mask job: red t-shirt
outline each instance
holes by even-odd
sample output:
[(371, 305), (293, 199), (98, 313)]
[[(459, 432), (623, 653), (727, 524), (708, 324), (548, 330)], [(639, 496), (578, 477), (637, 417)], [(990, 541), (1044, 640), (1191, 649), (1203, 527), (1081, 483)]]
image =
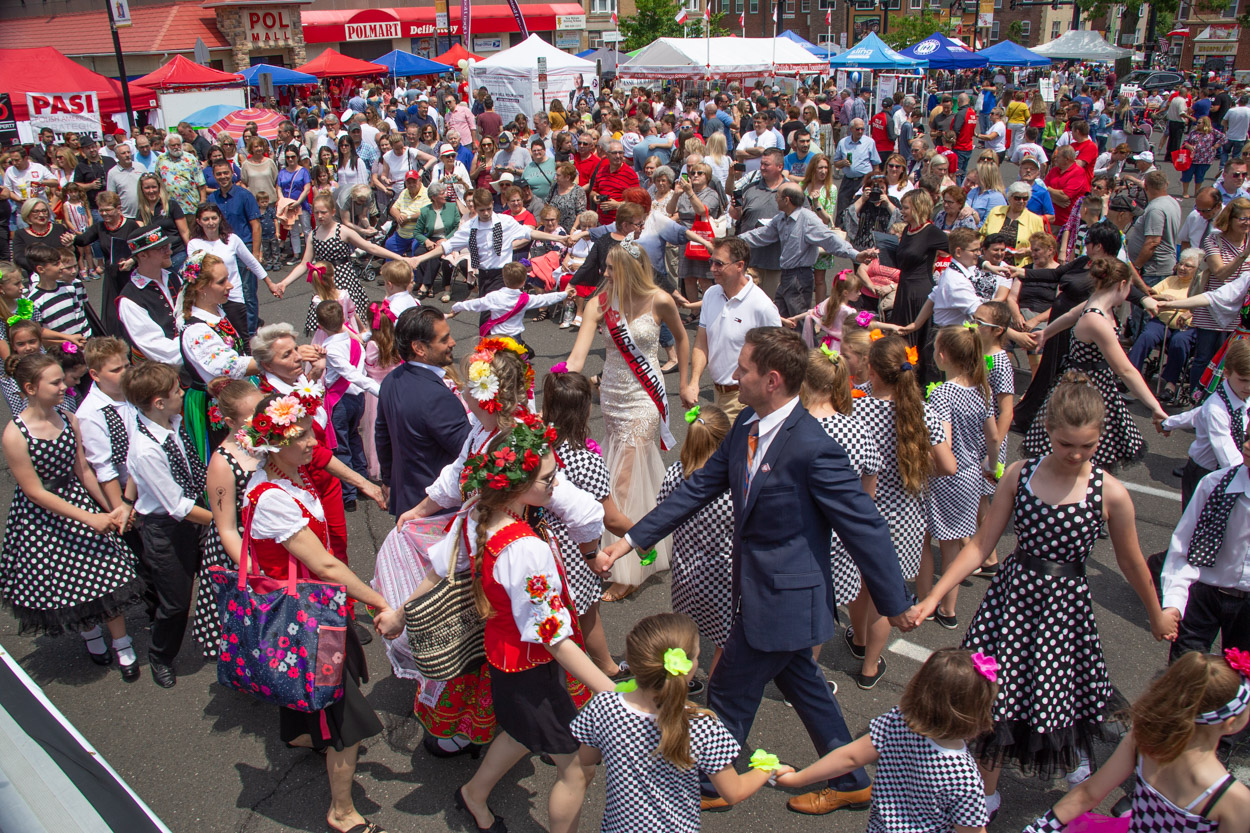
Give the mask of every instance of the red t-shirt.
[(894, 153), (894, 142), (888, 138), (887, 122), (892, 117), (884, 111), (879, 111), (870, 119), (871, 135), (877, 150), (883, 162), (888, 155)]
[(1092, 176), (1098, 155), (1097, 145), (1091, 138), (1079, 143), (1073, 143), (1072, 146), (1076, 152), (1078, 157), (1078, 161), (1085, 163), (1084, 170)]
[(973, 151), (975, 131), (977, 120), (976, 115), (972, 107), (968, 107), (963, 112), (964, 121), (958, 132), (957, 140), (954, 146), (954, 150), (959, 151)]
[(589, 184), (591, 176), (602, 160), (603, 159), (593, 152), (584, 159), (576, 155), (572, 157), (572, 161), (578, 172), (579, 186), (584, 187)]
[[(627, 164), (622, 164), (616, 172), (610, 172), (611, 161), (604, 161), (598, 168), (591, 191), (606, 200), (619, 201), (622, 194), (627, 188), (639, 187), (640, 183), (636, 172), (633, 167)], [(599, 208), (600, 223), (607, 225), (615, 221), (616, 209)]]
[(1079, 197), (1083, 196), (1089, 192), (1091, 183), (1091, 175), (1076, 164), (1072, 164), (1064, 171), (1060, 171), (1057, 166), (1052, 167), (1044, 181), (1047, 187), (1061, 191), (1070, 199), (1069, 205), (1061, 208), (1056, 202), (1055, 206), (1055, 219), (1052, 227), (1058, 228), (1063, 226), (1068, 220), (1072, 206)]
[(502, 117), (497, 113), (493, 111), (487, 111), (476, 117), (476, 123), (481, 136), (489, 136), (493, 138), (497, 138), (502, 128)]

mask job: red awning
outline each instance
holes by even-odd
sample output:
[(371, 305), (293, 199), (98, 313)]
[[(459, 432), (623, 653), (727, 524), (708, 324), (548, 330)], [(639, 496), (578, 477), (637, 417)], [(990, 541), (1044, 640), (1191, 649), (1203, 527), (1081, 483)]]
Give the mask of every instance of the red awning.
[(364, 61), (346, 56), (333, 49), (326, 49), (317, 58), (295, 69), (299, 72), (311, 74), (319, 78), (357, 76), (379, 74), (386, 75), (390, 70), (384, 65)]
[(431, 60), (453, 67), (457, 67), (460, 60), (467, 60), (471, 59), (482, 60), (483, 56), (469, 52), (461, 43), (455, 43), (450, 49)]
[[(308, 10), (301, 13), (303, 35), (306, 43), (328, 43), (432, 36), (436, 34), (435, 23), (435, 10), (432, 6), (354, 10)], [(530, 32), (553, 31), (557, 29), (556, 17), (585, 14), (579, 2), (521, 3), (519, 7)], [(476, 5), (472, 6), (472, 29), (480, 33), (505, 33), (520, 31), (508, 5)], [(449, 3), (450, 35), (462, 35), (459, 4)]]
[[(102, 114), (122, 113), (125, 108), (119, 82), (94, 72), (68, 58), (53, 47), (0, 49), (0, 91), (10, 93), (15, 118), (19, 121), (29, 120), (26, 98), (27, 92), (96, 92)], [(148, 110), (157, 106), (157, 95), (150, 89), (131, 83), (129, 87), (132, 106), (137, 110)]]
[(228, 73), (197, 64), (181, 55), (175, 57), (154, 71), (135, 80), (137, 83), (161, 90), (184, 87), (218, 87), (243, 84), (243, 77), (236, 73)]

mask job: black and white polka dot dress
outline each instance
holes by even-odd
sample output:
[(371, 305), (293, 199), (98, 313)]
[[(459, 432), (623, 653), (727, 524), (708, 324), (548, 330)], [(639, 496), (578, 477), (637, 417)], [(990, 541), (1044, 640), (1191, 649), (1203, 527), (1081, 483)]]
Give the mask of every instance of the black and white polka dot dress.
[[(334, 236), (324, 240), (319, 240), (314, 232), (312, 262), (328, 262), (334, 266), (334, 285), (341, 290), (347, 290), (358, 311), (363, 311), (369, 308), (369, 299), (361, 283), (357, 263), (351, 258), (356, 249), (341, 238), (342, 224), (336, 224)], [(315, 307), (311, 306), (306, 323), (306, 332), (315, 332), (317, 325)]]
[[(578, 615), (583, 615), (602, 597), (602, 581), (590, 568), (577, 545), (573, 542), (563, 521), (554, 512), (545, 512), (544, 516), (552, 539), (556, 543), (563, 562), (569, 591)], [(574, 485), (591, 495), (595, 500), (602, 501), (610, 495), (610, 473), (602, 457), (585, 446), (578, 447), (565, 441), (556, 452), (563, 476)]]
[(950, 426), (951, 448), (957, 464), (957, 473), (949, 476), (935, 476), (930, 478), (925, 502), (930, 534), (936, 541), (950, 541), (972, 536), (976, 531), (979, 502), (985, 477), (983, 463), (987, 455), (984, 428), (986, 421), (992, 417), (992, 410), (983, 390), (947, 381), (931, 391), (926, 408), (941, 424)]
[[(1092, 739), (1102, 736), (1101, 726), (1112, 692), (1083, 567), (1095, 547), (1103, 519), (1103, 470), (1093, 466), (1082, 501), (1057, 506), (1044, 503), (1031, 492), (1030, 480), (1041, 460), (1028, 460), (1022, 468), (1014, 500), (1013, 521), (1018, 546), (993, 579), (966, 633), (962, 647), (994, 656), (999, 664), (999, 692), (993, 708), (995, 731), (978, 745), (978, 753), (985, 761), (1012, 761), (1028, 774), (1038, 774), (1044, 779), (1074, 769), (1082, 753), (1093, 761)], [(1053, 575), (1029, 565), (1028, 559), (1082, 566), (1077, 576)]]
[[(1100, 349), (1095, 343), (1079, 341), (1075, 336), (1071, 339), (1069, 351), (1051, 388), (1051, 394), (1060, 382), (1066, 370), (1075, 369), (1087, 375), (1102, 395), (1106, 413), (1100, 440), (1093, 459), (1095, 464), (1107, 469), (1113, 469), (1121, 463), (1140, 459), (1146, 451), (1145, 439), (1133, 420), (1117, 388), (1117, 376), (1107, 363)], [(1045, 429), (1046, 406), (1042, 405), (1028, 430), (1023, 445), (1025, 455), (1031, 457), (1043, 456), (1051, 451), (1050, 441)], [(1093, 314), (1106, 315), (1101, 309), (1089, 308), (1083, 315)], [(1118, 324), (1115, 329), (1119, 335)]]
[[(21, 632), (41, 632), (56, 636), (68, 631), (86, 631), (124, 612), (125, 607), (138, 600), (144, 586), (137, 574), (135, 555), (116, 533), (101, 535), (85, 524), (35, 505), (19, 487), (14, 492), (0, 548), (0, 599), (19, 621)], [(79, 441), (68, 421), (54, 440), (34, 438), (20, 418), (14, 420), (27, 444), (30, 460), (45, 489), (87, 512), (102, 512), (73, 471)]]
[(572, 735), (580, 742), (600, 750), (605, 768), (606, 794), (604, 815), (601, 824), (601, 833), (637, 833), (641, 831), (664, 831), (668, 833), (697, 833), (700, 828), (700, 773), (714, 774), (732, 765), (741, 747), (718, 718), (709, 714), (692, 715), (689, 723), (691, 756), (696, 764), (688, 770), (680, 770), (656, 753), (661, 739), (656, 716), (642, 712), (629, 705), (620, 693), (609, 692), (595, 695), (581, 710), (571, 724)]
[(966, 747), (951, 749), (940, 746), (932, 740), (911, 730), (898, 706), (870, 722), (869, 737), (879, 756), (872, 788), (872, 803), (867, 833), (896, 833), (900, 831), (950, 831), (958, 827), (982, 828), (989, 821), (984, 792), (984, 783), (974, 759)]
[[(858, 419), (853, 410), (852, 414), (837, 413), (817, 419), (827, 434), (841, 445), (846, 452), (852, 467), (858, 476), (879, 475), (882, 467), (882, 456), (876, 440), (863, 421)], [(858, 596), (861, 583), (858, 569), (835, 532), (831, 542), (831, 553), (836, 603), (847, 604)]]
[[(993, 396), (993, 411), (996, 421), (1001, 414), (997, 399), (999, 395), (1005, 394), (1014, 396), (1014, 368), (1009, 353), (999, 350), (986, 356), (990, 389)], [(996, 490), (997, 483), (983, 478), (981, 494), (992, 497)], [(1005, 465), (1007, 458), (1007, 438), (1003, 437), (1000, 442), (999, 451), (996, 462)]]
[[(206, 534), (204, 542), (204, 554), (198, 577), (196, 597), (193, 608), (191, 627), (193, 637), (200, 645), (205, 659), (217, 658), (220, 633), (219, 614), (213, 587), (208, 578), (210, 569), (216, 565), (233, 571), (237, 567), (227, 554), (214, 525)], [(229, 464), (235, 483), (236, 505), (236, 525), (242, 531), (242, 508), (246, 491), (252, 472), (244, 471), (229, 452), (220, 446), (213, 452), (222, 456)]]
[[(919, 567), (927, 524), (923, 501), (923, 492), (913, 493), (905, 489), (899, 469), (897, 454), (896, 408), (894, 402), (873, 397), (855, 399), (855, 416), (868, 427), (870, 435), (876, 439), (882, 460), (876, 491), (876, 506), (889, 527), (904, 579), (911, 580), (915, 578)], [(926, 408), (925, 418), (932, 445), (944, 441), (944, 434), (940, 424)]]
[[(702, 636), (719, 647), (727, 641), (731, 620), (733, 526), (734, 519), (731, 495), (726, 491), (675, 530), (672, 537), (671, 588), (673, 611), (690, 616), (695, 621)], [(657, 496), (657, 506), (673, 493), (684, 480), (683, 464), (679, 461), (668, 468)]]

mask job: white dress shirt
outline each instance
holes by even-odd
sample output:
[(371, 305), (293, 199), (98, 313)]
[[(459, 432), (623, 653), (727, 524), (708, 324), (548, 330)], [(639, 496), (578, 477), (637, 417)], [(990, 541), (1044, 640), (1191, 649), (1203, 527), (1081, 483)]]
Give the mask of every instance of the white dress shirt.
[(755, 413), (746, 425), (759, 422), (757, 447), (752, 460), (750, 475), (752, 481), (758, 472), (772, 442), (776, 437), (781, 426), (799, 403), (799, 398), (796, 396), (766, 416), (762, 417)]
[(234, 379), (243, 379), (249, 375), (250, 359), (238, 352), (239, 344), (227, 345), (213, 327), (224, 317), (224, 312), (219, 306), (217, 315), (197, 307), (193, 307), (191, 319), (186, 323), (181, 337), (191, 369), (206, 383), (219, 376), (228, 376)]
[(704, 293), (698, 326), (704, 329), (707, 335), (708, 369), (714, 384), (729, 386), (737, 384), (733, 376), (748, 330), (764, 326), (780, 326), (781, 320), (776, 305), (759, 286), (749, 279), (743, 288), (730, 299), (719, 284), (713, 285)]
[[(181, 369), (183, 362), (178, 339), (166, 336), (164, 331), (152, 319), (148, 312), (125, 296), (118, 300), (118, 316), (131, 342), (148, 360), (171, 364)], [(175, 310), (174, 299), (169, 290), (169, 271), (162, 270), (160, 278), (155, 281), (136, 272), (132, 273), (130, 279), (138, 288), (143, 289), (150, 283), (155, 283), (164, 296), (171, 310)]]
[(114, 461), (110, 434), (102, 409), (111, 405), (115, 408), (124, 425), (128, 437), (134, 438), (138, 410), (127, 400), (114, 400), (102, 391), (98, 384), (93, 384), (75, 413), (79, 423), (84, 454), (100, 483), (116, 480), (124, 487), (128, 480), (126, 460)]
[(333, 386), (341, 376), (350, 382), (346, 394), (357, 395), (366, 392), (377, 396), (381, 385), (365, 373), (364, 349), (362, 345), (359, 349), (359, 359), (354, 363), (351, 358), (352, 344), (352, 335), (344, 330), (326, 338), (322, 345), (326, 352), (326, 367), (324, 383), (327, 389)]
[[(505, 287), (494, 291), (476, 299), (469, 299), (453, 304), (452, 311), (456, 313), (465, 312), (488, 312), (491, 321), (506, 314), (517, 307), (523, 290)], [(551, 306), (563, 302), (567, 296), (564, 291), (530, 295), (524, 307), (491, 329), (490, 335), (498, 336), (519, 337), (524, 331), (524, 313), (529, 310)]]
[(408, 309), (415, 308), (421, 306), (414, 296), (408, 290), (403, 290), (386, 296), (384, 300), (391, 312), (396, 318)]
[(1181, 228), (1179, 236), (1183, 246), (1198, 248), (1202, 248), (1202, 240), (1212, 228), (1212, 223), (1195, 208), (1186, 218)]
[(975, 267), (966, 267), (953, 259), (928, 297), (933, 303), (933, 320), (935, 325), (941, 327), (960, 325), (973, 317), (978, 307), (983, 303), (977, 294), (971, 280)]
[[(475, 215), (468, 221), (462, 221), (453, 235), (439, 242), (445, 255), (468, 247), (471, 230), (477, 229), (477, 240), (480, 269), (500, 269), (513, 260), (513, 242), (520, 240), (531, 240), (530, 227), (516, 222), (511, 216), (495, 212), (488, 223), (484, 223)], [(501, 224), (503, 229), (502, 243), (499, 256), (495, 254), (493, 244), (493, 229), (496, 224)]]
[(1250, 487), (1250, 475), (1244, 467), (1229, 484), (1228, 491), (1239, 495), (1231, 511), (1222, 545), (1211, 567), (1196, 567), (1187, 561), (1187, 552), (1195, 531), (1199, 515), (1211, 494), (1228, 470), (1217, 470), (1202, 479), (1173, 533), (1161, 576), (1164, 608), (1175, 608), (1184, 614), (1191, 585), (1196, 582), (1224, 588), (1250, 591)]
[(166, 429), (139, 412), (136, 420), (152, 434), (151, 438), (137, 430), (131, 434), (127, 463), (127, 467), (137, 486), (137, 498), (133, 509), (141, 515), (165, 514), (181, 521), (194, 507), (197, 496), (187, 496), (173, 478), (168, 457), (162, 445), (172, 432), (189, 466), (190, 456), (197, 453), (194, 448), (183, 445), (179, 430), (182, 419), (178, 414), (171, 419), (171, 429)]
[[(1230, 413), (1219, 395), (1209, 395), (1200, 407), (1166, 418), (1162, 424), (1163, 430), (1170, 431), (1191, 426), (1196, 432), (1196, 438), (1189, 448), (1188, 455), (1198, 465), (1209, 470), (1231, 467), (1242, 461), (1242, 452), (1233, 438)], [(1245, 427), (1247, 404), (1234, 393), (1226, 380), (1222, 385), (1234, 408), (1239, 409)]]

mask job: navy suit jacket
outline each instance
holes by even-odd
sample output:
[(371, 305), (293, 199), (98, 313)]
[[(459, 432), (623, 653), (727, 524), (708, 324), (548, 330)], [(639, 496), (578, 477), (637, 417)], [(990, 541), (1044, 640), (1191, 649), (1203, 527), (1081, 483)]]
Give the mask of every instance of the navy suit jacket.
[(389, 511), (398, 516), (426, 498), (426, 490), (446, 465), (454, 461), (459, 454), (471, 426), (463, 405), (435, 373), (404, 361), (381, 382), (375, 427), (375, 443), (382, 480), (390, 486)]
[(885, 616), (899, 615), (911, 606), (888, 527), (865, 492), (844, 450), (799, 403), (778, 430), (746, 493), (747, 421), (755, 412), (744, 408), (730, 433), (707, 463), (629, 531), (630, 540), (641, 549), (648, 549), (728, 488), (734, 501), (733, 596), (734, 615), (742, 617), (746, 639), (756, 651), (798, 651), (825, 642), (835, 634), (836, 615), (830, 558), (831, 531), (836, 531), (852, 557), (878, 610)]

